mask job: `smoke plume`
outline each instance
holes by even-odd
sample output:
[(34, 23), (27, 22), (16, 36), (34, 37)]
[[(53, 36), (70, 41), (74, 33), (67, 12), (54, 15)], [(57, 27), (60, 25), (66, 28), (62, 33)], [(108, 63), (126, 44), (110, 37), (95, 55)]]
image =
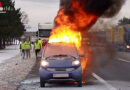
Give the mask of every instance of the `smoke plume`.
[[(87, 12), (95, 14), (99, 16), (108, 17), (112, 17), (117, 14), (120, 10), (122, 6), (125, 2), (126, 0), (76, 0), (78, 1), (79, 2), (81, 7), (83, 6), (84, 7), (84, 11)], [(77, 1), (75, 0), (60, 0), (64, 2), (61, 2), (61, 6), (64, 6), (65, 10), (65, 13), (70, 14), (72, 13), (70, 12), (75, 12), (75, 14), (77, 10), (76, 9), (72, 11), (71, 9), (68, 9), (72, 7), (72, 2), (75, 1)]]
[[(76, 25), (78, 27), (74, 29), (77, 30), (82, 31), (87, 30), (90, 28), (91, 28), (91, 26), (95, 24), (95, 23), (98, 19), (99, 17), (110, 18), (116, 15), (120, 10), (122, 6), (125, 2), (127, 0), (61, 0), (61, 4), (60, 2), (61, 8), (64, 8), (64, 14), (70, 17), (68, 18), (71, 23), (74, 23), (74, 21), (77, 21), (77, 23), (75, 23), (79, 25)], [(78, 21), (76, 15), (77, 13), (79, 13), (79, 15), (77, 15), (78, 17), (80, 14), (80, 16), (84, 17), (82, 15), (83, 14), (79, 12), (82, 11), (82, 9), (84, 13), (85, 12), (88, 19), (85, 19), (88, 20), (89, 22), (89, 18), (91, 18), (94, 14), (94, 16), (98, 16), (92, 20), (91, 23), (87, 23), (87, 24), (83, 26), (84, 25), (80, 26), (80, 23), (82, 22), (78, 22)], [(84, 23), (86, 23), (86, 22), (84, 19)], [(78, 19), (80, 19), (79, 17)], [(56, 23), (57, 25), (57, 22)]]
[[(61, 26), (63, 25), (70, 26), (72, 30), (77, 30), (85, 34), (84, 32), (88, 31), (96, 22), (100, 17), (107, 18), (111, 18), (117, 14), (120, 10), (122, 6), (125, 2), (125, 0), (60, 0), (62, 1), (60, 5), (61, 5), (61, 9), (65, 8), (64, 9), (64, 14), (60, 14), (55, 18), (59, 18), (60, 19), (56, 20), (55, 21), (57, 25), (55, 26)], [(95, 44), (100, 41), (104, 41), (100, 43), (104, 43), (103, 46), (103, 48), (96, 47), (94, 50), (88, 50), (89, 47), (86, 44), (82, 45), (82, 47), (85, 53), (87, 53), (86, 56), (86, 58), (82, 60), (83, 65), (82, 66), (86, 67), (85, 68), (83, 72), (83, 80), (87, 82), (86, 77), (92, 76), (91, 75), (94, 68), (94, 64), (95, 64), (99, 66), (106, 65), (111, 59), (112, 61), (115, 56), (116, 55), (114, 49), (108, 44), (104, 40), (100, 40), (103, 39), (97, 36), (98, 35), (91, 33), (93, 34), (88, 33), (90, 34), (87, 34), (87, 39), (88, 37), (91, 42), (91, 44)], [(67, 21), (63, 19), (65, 18), (63, 17), (62, 19), (62, 16), (67, 16)], [(88, 41), (83, 41), (86, 43), (88, 43)], [(59, 24), (59, 21), (62, 21), (62, 23), (60, 22)], [(75, 26), (75, 28), (72, 27)]]
[[(60, 10), (59, 10), (57, 15), (55, 19), (55, 25), (53, 29), (49, 38), (50, 43), (51, 42), (55, 41), (60, 42), (72, 42), (79, 46), (80, 49), (78, 50), (86, 54), (86, 56), (85, 58), (81, 60), (82, 70), (83, 77), (83, 81), (87, 81), (85, 77), (89, 77), (91, 75), (94, 68), (94, 63), (98, 64), (97, 63), (96, 61), (100, 62), (99, 63), (98, 65), (106, 63), (108, 60), (106, 62), (106, 58), (110, 59), (114, 59), (113, 58), (115, 54), (114, 51), (104, 40), (99, 37), (94, 33), (88, 33), (88, 31), (96, 22), (100, 17), (107, 18), (109, 18), (115, 16), (120, 10), (125, 1), (126, 0), (61, 0), (60, 6)], [(101, 48), (97, 47), (94, 48), (90, 46), (97, 45), (100, 43), (104, 45), (101, 46)], [(84, 38), (84, 35), (88, 35), (86, 36)], [(90, 44), (89, 42), (88, 40), (90, 40)], [(95, 58), (97, 59), (95, 62)], [(87, 34), (84, 33), (87, 32)], [(98, 41), (103, 41), (101, 42)], [(81, 34), (82, 32), (82, 35)], [(82, 40), (81, 38), (82, 37)], [(83, 45), (80, 45), (81, 44)]]

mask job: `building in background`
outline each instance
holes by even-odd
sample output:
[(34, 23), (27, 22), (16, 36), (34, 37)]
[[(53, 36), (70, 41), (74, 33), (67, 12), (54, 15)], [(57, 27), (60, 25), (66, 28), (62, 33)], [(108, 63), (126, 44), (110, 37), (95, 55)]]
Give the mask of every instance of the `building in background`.
[(48, 39), (50, 35), (50, 33), (53, 27), (53, 24), (49, 23), (44, 23), (46, 24), (38, 24), (38, 31), (35, 33), (38, 35), (35, 35), (39, 38), (44, 39)]
[(118, 26), (110, 28), (106, 31), (106, 40), (110, 43), (116, 46), (118, 49), (127, 50), (129, 49), (130, 51), (130, 25), (120, 25), (122, 26)]

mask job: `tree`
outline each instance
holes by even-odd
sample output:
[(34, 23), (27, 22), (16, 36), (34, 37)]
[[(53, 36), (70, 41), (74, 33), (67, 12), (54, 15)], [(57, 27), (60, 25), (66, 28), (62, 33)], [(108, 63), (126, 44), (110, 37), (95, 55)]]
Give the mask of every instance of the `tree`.
[(0, 48), (6, 47), (5, 46), (6, 42), (8, 44), (9, 41), (10, 43), (10, 45), (13, 40), (14, 39), (21, 36), (25, 30), (25, 28), (24, 23), (23, 25), (21, 18), (22, 20), (22, 12), (21, 14), (20, 9), (15, 9), (14, 4), (15, 6), (15, 2), (12, 2), (12, 0), (0, 0), (1, 4), (2, 2), (2, 7), (5, 9), (3, 10), (7, 12), (5, 13), (0, 13)]
[(130, 24), (130, 18), (124, 17), (118, 21), (118, 25), (123, 25)]

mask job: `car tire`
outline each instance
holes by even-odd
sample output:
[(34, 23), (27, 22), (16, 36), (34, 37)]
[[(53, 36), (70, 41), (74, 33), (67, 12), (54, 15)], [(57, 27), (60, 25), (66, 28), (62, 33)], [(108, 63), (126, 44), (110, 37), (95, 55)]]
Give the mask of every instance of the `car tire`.
[(82, 80), (81, 80), (79, 81), (78, 82), (78, 87), (82, 87)]
[(40, 87), (45, 87), (45, 82), (43, 78), (40, 78)]

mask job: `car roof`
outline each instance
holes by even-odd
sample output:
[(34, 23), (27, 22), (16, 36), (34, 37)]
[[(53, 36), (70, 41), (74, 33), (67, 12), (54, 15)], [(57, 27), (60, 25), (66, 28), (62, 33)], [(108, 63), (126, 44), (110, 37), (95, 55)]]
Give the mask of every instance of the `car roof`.
[(70, 56), (78, 57), (78, 52), (76, 47), (75, 44), (71, 43), (48, 43), (46, 46), (44, 54), (44, 57), (47, 57), (55, 55), (72, 55)]

